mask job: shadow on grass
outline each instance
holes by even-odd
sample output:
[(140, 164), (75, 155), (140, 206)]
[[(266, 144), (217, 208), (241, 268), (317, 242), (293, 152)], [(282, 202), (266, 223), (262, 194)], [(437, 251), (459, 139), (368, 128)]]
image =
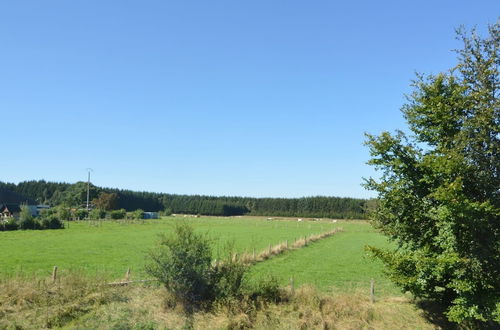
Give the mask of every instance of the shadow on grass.
[(445, 308), (437, 302), (428, 300), (420, 300), (415, 302), (418, 307), (422, 310), (426, 319), (433, 324), (438, 327), (442, 329), (459, 330), (480, 329), (489, 330), (500, 330), (500, 324), (492, 322), (482, 322), (478, 321), (474, 322), (468, 322), (464, 324), (460, 324), (454, 323), (449, 321), (445, 315)]
[(445, 308), (438, 303), (430, 300), (419, 300), (415, 302), (418, 307), (422, 310), (426, 319), (433, 324), (438, 327), (442, 329), (449, 329), (453, 330), (464, 329), (455, 323), (451, 322), (446, 318), (445, 314)]

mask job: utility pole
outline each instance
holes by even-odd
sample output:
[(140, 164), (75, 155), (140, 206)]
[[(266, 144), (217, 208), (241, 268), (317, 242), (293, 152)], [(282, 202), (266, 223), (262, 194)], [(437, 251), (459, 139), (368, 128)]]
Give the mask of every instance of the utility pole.
[(87, 191), (87, 195), (86, 208), (88, 212), (89, 210), (89, 202), (90, 186), (90, 172), (93, 171), (91, 168), (87, 168), (88, 174), (88, 178)]

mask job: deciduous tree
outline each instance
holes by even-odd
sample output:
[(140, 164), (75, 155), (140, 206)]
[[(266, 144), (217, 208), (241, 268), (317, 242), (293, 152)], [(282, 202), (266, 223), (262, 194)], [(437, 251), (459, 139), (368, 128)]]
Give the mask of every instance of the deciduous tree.
[(94, 207), (105, 210), (113, 210), (117, 208), (118, 202), (118, 195), (115, 193), (111, 193), (101, 192), (97, 198), (93, 200), (92, 199), (92, 203), (96, 206)]
[(474, 30), (470, 35), (462, 30), (458, 34), (464, 45), (458, 52), (458, 65), (449, 72), (426, 77), (418, 76), (408, 102), (402, 109), (412, 135), (398, 132), (392, 135), (386, 132), (378, 136), (368, 135), (367, 143), (372, 157), (369, 163), (381, 171), (381, 179), (367, 179), (367, 187), (379, 193), (378, 207), (373, 214), (374, 223), (397, 243), (397, 250), (369, 249), (386, 264), (391, 278), (404, 289), (419, 297), (437, 300), (447, 308), (446, 314), (450, 320), (457, 322), (472, 320), (500, 322), (500, 131), (499, 74), (500, 24), (489, 26), (489, 35), (482, 39)]

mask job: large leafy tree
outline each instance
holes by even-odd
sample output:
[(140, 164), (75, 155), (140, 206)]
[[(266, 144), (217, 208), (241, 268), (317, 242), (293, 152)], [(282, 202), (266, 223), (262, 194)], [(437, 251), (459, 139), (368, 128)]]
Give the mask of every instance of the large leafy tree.
[(97, 208), (104, 210), (112, 210), (117, 209), (118, 203), (118, 195), (115, 193), (111, 193), (101, 192), (98, 197), (98, 198), (93, 199), (92, 202)]
[(368, 135), (367, 142), (371, 155), (370, 163), (381, 172), (380, 179), (368, 179), (365, 186), (378, 192), (379, 202), (373, 216), (374, 224), (397, 243), (396, 250), (369, 249), (386, 264), (390, 277), (406, 291), (412, 292), (415, 296), (438, 301), (445, 306), (447, 318), (454, 322), (477, 321), (500, 322), (500, 132), (499, 71), (500, 23), (489, 26), (489, 36), (481, 38), (474, 30), (470, 33), (458, 30), (458, 38), (463, 41), (463, 48), (457, 51), (459, 63), (449, 72), (428, 76), (418, 76), (414, 83), (414, 89), (402, 111), (412, 133), (399, 132), (395, 134), (383, 133), (379, 136)]
[[(63, 191), (59, 196), (54, 196), (60, 199), (59, 202), (53, 195), (53, 199), (56, 204), (64, 204), (70, 206), (77, 206), (84, 205), (86, 201), (87, 195), (87, 183), (81, 181), (74, 184), (68, 186), (68, 188)], [(90, 184), (89, 196), (91, 200), (97, 196), (98, 192), (98, 188), (92, 184)]]

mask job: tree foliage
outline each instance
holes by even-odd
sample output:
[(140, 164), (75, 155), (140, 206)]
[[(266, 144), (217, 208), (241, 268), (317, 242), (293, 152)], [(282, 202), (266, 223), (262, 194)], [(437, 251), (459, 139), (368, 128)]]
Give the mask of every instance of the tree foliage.
[(108, 211), (116, 209), (118, 205), (118, 200), (119, 198), (117, 194), (115, 193), (100, 192), (97, 198), (93, 199), (92, 202), (95, 206), (96, 208)]
[(24, 205), (21, 205), (21, 209), (18, 220), (17, 220), (19, 228), (20, 229), (40, 229), (40, 224), (34, 218), (28, 206)]
[(369, 163), (381, 171), (381, 179), (367, 179), (366, 187), (379, 193), (378, 207), (373, 214), (374, 223), (399, 244), (395, 251), (371, 248), (372, 252), (386, 264), (391, 278), (404, 289), (419, 297), (437, 300), (446, 306), (448, 319), (457, 322), (475, 320), (500, 322), (500, 133), (499, 72), (500, 24), (489, 27), (489, 36), (483, 39), (473, 31), (470, 35), (462, 30), (457, 32), (465, 47), (458, 52), (458, 65), (449, 72), (426, 77), (419, 75), (413, 84), (414, 90), (402, 110), (412, 135), (397, 132), (394, 136), (386, 132), (378, 136), (368, 135), (367, 143), (372, 157)]

